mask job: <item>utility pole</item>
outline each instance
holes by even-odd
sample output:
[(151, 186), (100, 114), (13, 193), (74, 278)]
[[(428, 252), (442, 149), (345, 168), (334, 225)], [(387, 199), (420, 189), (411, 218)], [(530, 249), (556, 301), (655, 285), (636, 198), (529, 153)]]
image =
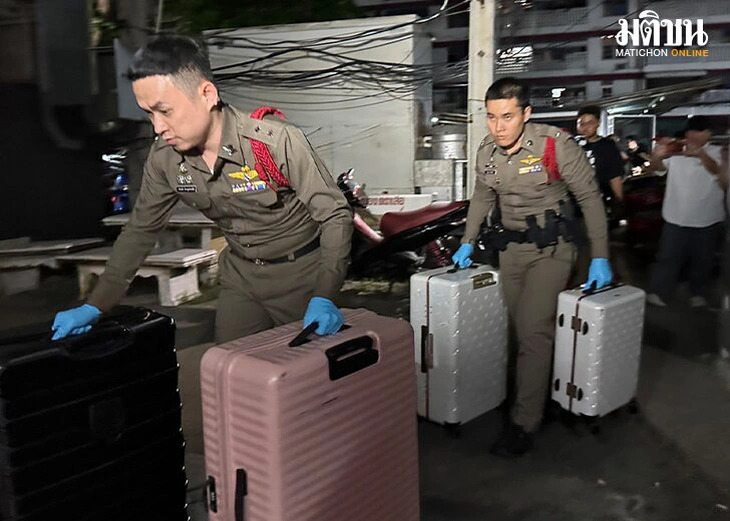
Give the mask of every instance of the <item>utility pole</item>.
[(466, 192), (470, 198), (473, 191), (475, 179), (474, 170), (477, 150), (481, 141), (487, 133), (486, 124), (486, 113), (484, 99), (486, 91), (493, 81), (493, 66), (495, 51), (494, 46), (495, 34), (494, 27), (495, 7), (494, 0), (470, 0), (469, 40), (468, 89), (467, 112), (468, 119), (467, 136), (467, 153), (468, 157), (466, 179)]

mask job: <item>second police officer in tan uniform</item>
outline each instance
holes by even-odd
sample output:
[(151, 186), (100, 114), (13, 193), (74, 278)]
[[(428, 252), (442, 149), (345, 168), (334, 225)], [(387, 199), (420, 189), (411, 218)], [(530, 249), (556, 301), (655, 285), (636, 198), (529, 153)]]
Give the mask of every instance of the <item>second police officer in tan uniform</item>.
[(552, 367), (553, 345), (558, 294), (565, 289), (576, 255), (572, 213), (568, 191), (572, 192), (583, 212), (593, 257), (587, 285), (599, 288), (611, 283), (612, 275), (608, 259), (607, 229), (604, 208), (593, 171), (583, 151), (568, 134), (555, 127), (529, 122), (531, 111), (527, 86), (514, 78), (503, 78), (491, 85), (486, 94), (487, 122), (490, 134), (482, 143), (477, 153), (475, 189), (471, 200), (463, 243), (452, 259), (460, 269), (469, 266), (481, 225), (498, 204), (501, 214), (501, 229), (492, 236), (502, 250), (499, 257), (502, 284), (510, 316), (516, 328), (518, 342), (516, 392), (510, 420), (492, 449), (493, 453), (504, 456), (519, 456), (532, 448), (532, 435), (540, 425), (547, 395)]
[[(130, 72), (135, 96), (140, 107), (149, 114), (157, 137), (145, 165), (143, 181), (130, 221), (118, 238), (103, 275), (85, 305), (59, 313), (54, 322), (55, 338), (86, 332), (97, 319), (121, 299), (138, 268), (155, 243), (159, 232), (164, 228), (176, 203), (181, 200), (213, 219), (225, 236), (228, 244), (219, 261), (221, 286), (216, 319), (216, 338), (220, 343), (302, 318), (306, 324), (318, 322), (317, 334), (332, 334), (341, 327), (344, 317), (330, 299), (338, 292), (346, 275), (353, 227), (351, 212), (345, 199), (300, 129), (276, 119), (258, 120), (221, 103), (205, 49), (197, 41), (181, 36), (159, 37), (137, 53)], [(273, 160), (267, 166), (258, 162), (262, 146)]]

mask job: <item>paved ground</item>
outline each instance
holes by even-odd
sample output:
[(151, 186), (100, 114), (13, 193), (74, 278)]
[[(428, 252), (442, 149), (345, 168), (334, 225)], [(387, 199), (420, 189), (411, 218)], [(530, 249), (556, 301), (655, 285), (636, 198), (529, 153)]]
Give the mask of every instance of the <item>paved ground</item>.
[[(676, 306), (667, 310), (648, 309), (639, 398), (641, 414), (620, 413), (606, 418), (598, 435), (573, 430), (558, 420), (545, 426), (538, 437), (536, 450), (520, 461), (505, 461), (489, 455), (486, 450), (501, 425), (502, 411), (493, 411), (464, 426), (460, 439), (449, 437), (442, 428), (428, 423), (419, 424), (422, 509), (422, 521), (474, 521), (483, 519), (545, 521), (700, 521), (730, 519), (730, 442), (730, 364), (716, 358), (717, 314), (711, 311), (692, 311), (681, 305), (681, 293)], [(211, 340), (215, 290), (198, 302), (164, 310), (177, 318), (181, 389), (189, 475), (191, 512), (195, 521), (207, 519), (203, 502), (204, 465), (198, 384), (198, 362)], [(51, 320), (56, 310), (75, 304), (75, 277), (70, 272), (46, 276), (41, 290), (0, 299), (0, 330)], [(389, 289), (387, 284), (349, 283), (339, 302), (349, 307), (365, 306), (390, 316), (408, 317), (408, 286), (400, 283)], [(136, 283), (126, 303), (155, 307), (154, 283)], [(646, 270), (640, 259), (626, 255), (636, 284), (642, 285)]]

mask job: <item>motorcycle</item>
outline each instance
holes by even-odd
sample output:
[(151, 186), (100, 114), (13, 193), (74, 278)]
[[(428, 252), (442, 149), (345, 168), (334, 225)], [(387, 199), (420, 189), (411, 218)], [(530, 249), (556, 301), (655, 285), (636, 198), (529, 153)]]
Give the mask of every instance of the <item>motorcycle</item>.
[(108, 195), (106, 215), (113, 215), (130, 212), (129, 197), (128, 176), (126, 172), (125, 163), (127, 153), (126, 149), (118, 149), (108, 154), (102, 154), (102, 160), (104, 164), (104, 170), (103, 177), (106, 190)]
[(355, 180), (354, 169), (338, 175), (337, 184), (353, 210), (355, 227), (352, 244), (350, 274), (356, 277), (371, 277), (406, 278), (421, 268), (436, 268), (450, 265), (453, 253), (458, 249), (463, 232), (470, 201), (436, 202), (415, 211), (385, 213), (380, 221), (378, 233), (369, 223), (377, 221), (367, 209), (368, 199), (364, 186)]
[[(624, 204), (626, 227), (626, 241), (630, 246), (635, 247), (639, 245), (648, 246), (651, 251), (658, 244), (663, 225), (662, 208), (666, 183), (666, 177), (657, 175), (648, 171), (648, 160), (645, 164), (632, 168), (632, 174), (624, 180)], [(658, 138), (657, 142), (665, 145), (671, 154), (678, 154), (682, 152), (684, 141), (677, 139)]]
[(624, 203), (626, 223), (626, 242), (633, 247), (639, 244), (653, 246), (658, 243), (663, 224), (662, 213), (662, 207), (666, 179), (652, 174), (644, 174), (639, 176), (633, 176), (624, 180)]

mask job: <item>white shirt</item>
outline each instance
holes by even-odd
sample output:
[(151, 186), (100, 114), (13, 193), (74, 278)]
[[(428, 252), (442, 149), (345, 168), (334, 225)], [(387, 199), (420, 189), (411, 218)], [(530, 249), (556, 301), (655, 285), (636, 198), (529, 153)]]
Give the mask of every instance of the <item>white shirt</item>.
[[(678, 226), (699, 228), (707, 227), (725, 220), (724, 192), (717, 177), (708, 171), (702, 164), (700, 158), (676, 155), (663, 160), (668, 175), (666, 191), (663, 203), (662, 214), (665, 221)], [(704, 148), (708, 156), (721, 165), (721, 147), (706, 144)]]

